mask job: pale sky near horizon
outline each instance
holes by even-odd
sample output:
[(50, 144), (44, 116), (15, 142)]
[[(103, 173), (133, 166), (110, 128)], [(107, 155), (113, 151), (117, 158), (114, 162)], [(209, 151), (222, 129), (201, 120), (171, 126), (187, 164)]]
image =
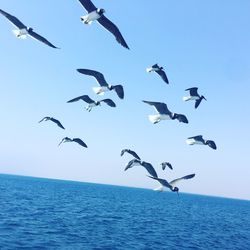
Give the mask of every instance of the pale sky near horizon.
[[(149, 188), (159, 187), (157, 182), (148, 178), (146, 170), (138, 166), (124, 172), (124, 167), (132, 157), (128, 155), (120, 156), (120, 151), (124, 148), (129, 148), (137, 152), (142, 159), (153, 164), (159, 176), (169, 180), (193, 173), (197, 174), (194, 179), (180, 183), (180, 191), (193, 193), (237, 198), (250, 199), (250, 170), (248, 156), (250, 152), (249, 114), (250, 78), (250, 34), (249, 30), (250, 18), (249, 12), (250, 2), (246, 0), (178, 1), (161, 0), (113, 1), (95, 0), (93, 4), (106, 10), (105, 15), (118, 26), (131, 50), (127, 50), (117, 43), (113, 35), (96, 23), (88, 26), (81, 23), (80, 16), (87, 14), (77, 0), (67, 1), (50, 0), (38, 1), (2, 0), (0, 8), (16, 17), (61, 49), (56, 50), (30, 38), (23, 40), (18, 39), (11, 33), (14, 28), (4, 16), (0, 15), (0, 49), (1, 85), (0, 98), (1, 116), (0, 173), (15, 174)], [(88, 68), (102, 72), (110, 84), (124, 84), (125, 100), (120, 100), (114, 92), (106, 93), (103, 97), (111, 98), (116, 104), (117, 108), (110, 108), (104, 104), (88, 113), (84, 108), (85, 102), (65, 103), (70, 99), (85, 94), (96, 100), (102, 99), (92, 91), (92, 87), (98, 86), (93, 78), (79, 74), (76, 68)], [(156, 113), (153, 108), (141, 101), (143, 100), (165, 102), (171, 111), (186, 114), (190, 124), (184, 124), (177, 121), (163, 121), (158, 124), (149, 123), (148, 115)], [(193, 102), (183, 102), (182, 97), (186, 95), (185, 89), (194, 86), (207, 98), (195, 111)], [(185, 143), (186, 138), (200, 134), (216, 142), (218, 150), (213, 150), (207, 146), (190, 146)], [(146, 68), (156, 63), (163, 65), (171, 84), (165, 84), (156, 73), (147, 74)], [(81, 138), (88, 146), (88, 150), (72, 142), (56, 147), (64, 136)], [(45, 116), (52, 116), (60, 120), (65, 127), (65, 131), (50, 122), (38, 123)], [(159, 162), (170, 161), (175, 169), (162, 171)]]

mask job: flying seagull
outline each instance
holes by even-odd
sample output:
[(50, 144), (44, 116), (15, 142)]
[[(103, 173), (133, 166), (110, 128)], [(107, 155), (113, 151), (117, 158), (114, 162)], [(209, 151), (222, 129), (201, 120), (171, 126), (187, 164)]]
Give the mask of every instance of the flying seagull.
[(155, 124), (156, 123), (160, 122), (162, 120), (173, 120), (177, 119), (179, 122), (188, 123), (188, 121), (185, 115), (181, 114), (173, 113), (169, 111), (167, 105), (164, 103), (159, 102), (145, 101), (143, 99), (143, 102), (148, 104), (154, 106), (154, 107), (158, 114), (156, 115), (150, 115), (148, 116), (150, 121)]
[(44, 117), (43, 119), (39, 121), (39, 123), (43, 121), (51, 121), (57, 124), (60, 128), (65, 129), (59, 120), (56, 119), (52, 117)]
[(46, 39), (40, 35), (33, 31), (33, 28), (28, 27), (23, 24), (19, 19), (12, 15), (0, 9), (0, 13), (8, 19), (18, 30), (13, 30), (13, 32), (16, 36), (18, 38), (25, 39), (27, 35), (28, 35), (34, 39), (44, 43), (49, 46), (53, 48), (58, 48), (51, 43)]
[(178, 195), (179, 189), (176, 185), (179, 181), (184, 180), (190, 179), (194, 177), (196, 175), (194, 174), (189, 174), (191, 175), (187, 175), (180, 178), (175, 179), (170, 182), (167, 181), (167, 180), (152, 176), (147, 176), (158, 181), (161, 185), (159, 188), (153, 189), (156, 191), (163, 191), (165, 186), (167, 188), (168, 188), (172, 191), (177, 193)]
[(82, 140), (78, 138), (74, 138), (72, 139), (68, 137), (64, 137), (58, 145), (59, 147), (62, 143), (71, 142), (75, 142), (84, 147), (87, 148), (87, 146)]
[(168, 84), (169, 84), (169, 82), (166, 74), (164, 70), (163, 71), (163, 67), (161, 67), (157, 64), (155, 64), (151, 67), (146, 69), (146, 70), (148, 73), (152, 72), (156, 72), (162, 79), (162, 80)]
[(200, 96), (197, 91), (199, 89), (196, 87), (191, 87), (193, 88), (189, 88), (184, 91), (189, 91), (189, 96), (187, 96), (183, 97), (183, 101), (195, 100), (195, 108), (197, 108), (201, 102), (203, 98), (204, 99), (206, 100), (206, 98), (202, 95)]
[(100, 87), (93, 87), (93, 89), (95, 93), (100, 95), (104, 94), (104, 92), (108, 91), (115, 90), (115, 91), (120, 99), (123, 99), (124, 97), (124, 93), (123, 86), (121, 85), (111, 85), (107, 83), (105, 79), (103, 74), (97, 71), (92, 70), (88, 69), (77, 69), (78, 72), (82, 74), (94, 77), (98, 83), (99, 83)]
[(85, 101), (85, 102), (89, 104), (85, 107), (86, 110), (90, 112), (91, 111), (93, 107), (100, 106), (102, 101), (103, 102), (105, 103), (109, 106), (112, 107), (116, 107), (116, 104), (110, 99), (104, 99), (97, 101), (92, 100), (88, 95), (82, 95), (84, 96), (80, 96), (68, 101), (67, 103), (70, 103), (75, 102), (81, 100)]
[(140, 160), (140, 158), (137, 154), (137, 153), (129, 149), (123, 149), (120, 154), (122, 157), (124, 154), (125, 153), (129, 153), (130, 154), (137, 159)]
[(217, 148), (217, 147), (214, 141), (210, 140), (204, 140), (202, 135), (198, 135), (198, 136), (189, 137), (186, 141), (187, 144), (192, 145), (196, 144), (203, 145), (207, 145), (213, 149), (216, 150)]
[(172, 170), (173, 170), (173, 169), (172, 165), (168, 162), (163, 162), (161, 163), (162, 169), (163, 170), (165, 170), (166, 166)]
[(135, 158), (128, 162), (128, 163), (124, 170), (125, 171), (134, 166), (138, 166), (140, 165), (144, 167), (148, 172), (151, 176), (153, 176), (157, 178), (158, 177), (156, 172), (154, 168), (150, 163), (143, 161), (139, 160)]
[(118, 43), (119, 43), (124, 47), (128, 49), (129, 49), (128, 45), (127, 44), (119, 30), (118, 27), (107, 18), (104, 16), (105, 10), (101, 8), (96, 8), (94, 4), (89, 0), (79, 0), (79, 1), (86, 10), (89, 13), (86, 15), (81, 17), (81, 21), (85, 24), (90, 24), (94, 21), (96, 20), (100, 24), (108, 31), (112, 33), (115, 37)]

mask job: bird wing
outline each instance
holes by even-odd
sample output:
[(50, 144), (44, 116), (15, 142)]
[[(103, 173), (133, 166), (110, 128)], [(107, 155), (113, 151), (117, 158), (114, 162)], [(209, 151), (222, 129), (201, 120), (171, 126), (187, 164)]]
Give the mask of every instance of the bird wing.
[(156, 64), (152, 65), (152, 68), (159, 68), (159, 66), (156, 62)]
[(191, 97), (192, 96), (199, 96), (197, 90), (199, 89), (196, 87), (191, 87), (193, 88), (189, 88), (184, 91), (189, 91)]
[(187, 175), (180, 178), (175, 179), (168, 183), (171, 184), (169, 185), (175, 186), (176, 183), (182, 180), (185, 180), (193, 178), (195, 175), (196, 174), (189, 174), (191, 175)]
[(119, 30), (118, 27), (107, 18), (103, 15), (98, 19), (97, 20), (103, 27), (114, 35), (118, 43), (119, 43), (124, 47), (128, 49), (129, 49), (129, 48), (125, 40)]
[(28, 34), (33, 38), (38, 41), (42, 42), (47, 45), (53, 48), (54, 48), (58, 49), (59, 48), (55, 46), (46, 39), (32, 30), (28, 30)]
[(62, 144), (67, 137), (64, 137), (60, 142), (58, 145), (59, 146)]
[(165, 114), (169, 115), (171, 113), (168, 109), (166, 104), (164, 103), (158, 102), (144, 101), (143, 99), (143, 102), (148, 104), (154, 106), (157, 112), (161, 114)]
[(116, 104), (110, 99), (102, 99), (104, 100), (100, 100), (100, 102), (104, 102), (111, 107), (116, 107)]
[(67, 103), (70, 103), (75, 102), (81, 100), (82, 100), (88, 103), (89, 104), (95, 102), (95, 101), (91, 99), (88, 95), (82, 95), (84, 96), (80, 96), (68, 101)]
[(45, 117), (39, 121), (39, 123), (47, 119), (50, 119), (50, 117)]
[(175, 112), (174, 119), (176, 119), (180, 122), (184, 123), (188, 123), (188, 120), (186, 116), (182, 114), (176, 114)]
[(207, 140), (206, 143), (208, 146), (215, 150), (217, 149), (217, 147), (214, 141), (210, 140)]
[(167, 180), (156, 177), (151, 176), (147, 176), (149, 177), (156, 180), (162, 185), (166, 187), (171, 189), (172, 186), (167, 182)]
[(92, 70), (88, 69), (77, 69), (78, 72), (86, 75), (93, 76), (97, 81), (100, 85), (101, 86), (108, 86), (108, 84), (105, 79), (103, 74), (97, 71)]
[(28, 28), (19, 20), (19, 19), (12, 15), (0, 9), (0, 13), (4, 16), (16, 27), (20, 29)]
[(137, 159), (140, 160), (140, 158), (135, 151), (133, 151), (129, 149), (124, 149), (121, 151), (121, 155), (122, 157), (125, 152), (126, 152), (130, 154)]
[(165, 83), (169, 84), (169, 82), (166, 74), (164, 70), (156, 70), (158, 71), (154, 71), (159, 75), (160, 75), (164, 82), (167, 82)]
[(91, 12), (97, 9), (93, 3), (89, 0), (79, 0), (79, 1), (84, 8), (89, 12)]
[(158, 176), (153, 166), (151, 166), (153, 165), (147, 162), (142, 162), (141, 164), (145, 169), (146, 167), (146, 169), (151, 176), (158, 177)]
[(50, 118), (51, 121), (57, 124), (60, 128), (65, 129), (62, 124), (61, 124), (59, 120), (52, 118)]
[(124, 93), (123, 86), (121, 85), (117, 85), (113, 86), (113, 88), (117, 94), (120, 99), (123, 99), (124, 97)]
[(191, 137), (187, 138), (189, 139), (193, 139), (199, 141), (204, 141), (203, 136), (202, 135), (199, 135)]
[(76, 142), (82, 146), (87, 148), (87, 146), (81, 139), (77, 138), (73, 138), (72, 141)]
[(195, 108), (197, 108), (201, 102), (202, 100), (201, 96), (200, 98), (195, 101)]

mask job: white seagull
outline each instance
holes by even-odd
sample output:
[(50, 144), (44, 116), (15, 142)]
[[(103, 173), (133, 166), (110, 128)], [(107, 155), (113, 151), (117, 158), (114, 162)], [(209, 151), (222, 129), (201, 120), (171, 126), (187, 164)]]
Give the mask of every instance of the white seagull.
[(124, 154), (125, 153), (129, 153), (130, 154), (137, 159), (140, 160), (140, 158), (135, 151), (133, 151), (129, 149), (123, 149), (120, 154), (122, 157)]
[(67, 103), (70, 103), (75, 102), (81, 100), (85, 101), (85, 102), (89, 104), (85, 107), (86, 110), (90, 112), (91, 111), (93, 107), (100, 106), (102, 101), (103, 102), (105, 103), (109, 106), (112, 107), (116, 107), (116, 104), (110, 99), (104, 99), (97, 101), (92, 100), (88, 95), (82, 95), (84, 96), (80, 96), (68, 101)]
[(166, 74), (164, 70), (163, 71), (163, 67), (161, 67), (157, 64), (155, 64), (151, 67), (146, 69), (146, 70), (148, 73), (152, 72), (156, 72), (162, 79), (162, 80), (168, 84), (169, 84), (169, 82)]
[(184, 91), (189, 91), (189, 96), (187, 96), (183, 97), (183, 101), (195, 100), (195, 108), (197, 108), (201, 102), (203, 98), (204, 99), (206, 100), (206, 98), (202, 95), (200, 96), (197, 91), (199, 89), (196, 87), (191, 87), (193, 88), (189, 88)]
[(135, 158), (130, 161), (129, 161), (124, 170), (125, 171), (134, 166), (142, 166), (147, 170), (150, 175), (157, 178), (158, 177), (156, 172), (154, 168), (150, 163), (143, 161), (139, 160)]
[(89, 13), (86, 15), (81, 17), (81, 21), (85, 24), (90, 24), (94, 21), (96, 20), (100, 24), (107, 30), (112, 33), (115, 37), (118, 43), (119, 43), (124, 47), (128, 49), (130, 49), (129, 48), (123, 37), (118, 28), (118, 27), (107, 18), (104, 16), (105, 10), (101, 8), (96, 8), (94, 4), (89, 0), (79, 0), (79, 1), (86, 10)]
[(186, 141), (187, 144), (192, 145), (196, 144), (199, 145), (207, 145), (213, 149), (216, 150), (217, 148), (217, 147), (214, 141), (210, 140), (204, 140), (202, 135), (198, 135), (198, 136), (189, 137)]
[(52, 117), (44, 117), (43, 119), (39, 121), (39, 123), (43, 121), (51, 121), (58, 125), (60, 128), (65, 129), (59, 120), (56, 119)]
[(98, 83), (99, 83), (100, 87), (93, 87), (94, 92), (97, 94), (101, 95), (108, 91), (114, 90), (117, 94), (120, 99), (123, 99), (124, 97), (124, 93), (123, 86), (121, 85), (111, 85), (107, 83), (105, 79), (103, 74), (97, 71), (88, 69), (77, 69), (78, 72), (82, 74), (94, 77)]
[(167, 181), (167, 180), (152, 176), (147, 176), (158, 181), (161, 185), (159, 188), (153, 189), (156, 191), (164, 191), (164, 187), (168, 188), (172, 191), (177, 193), (178, 195), (179, 189), (176, 185), (179, 181), (184, 180), (190, 179), (194, 177), (196, 175), (194, 174), (189, 174), (191, 175), (187, 175), (180, 178), (175, 179), (170, 182)]
[(188, 121), (185, 115), (181, 114), (173, 113), (169, 111), (167, 105), (164, 103), (159, 102), (145, 101), (143, 99), (143, 102), (148, 104), (154, 106), (154, 107), (158, 114), (156, 115), (150, 115), (148, 116), (150, 121), (155, 124), (156, 123), (160, 122), (162, 120), (173, 120), (177, 119), (179, 122), (188, 123)]
[(59, 147), (62, 143), (71, 142), (75, 142), (84, 147), (87, 148), (87, 146), (82, 140), (78, 138), (74, 138), (72, 139), (68, 137), (64, 137), (58, 145)]
[(32, 28), (28, 27), (22, 23), (19, 19), (12, 15), (0, 9), (0, 13), (8, 19), (18, 30), (13, 30), (13, 32), (16, 36), (18, 38), (25, 39), (27, 36), (28, 35), (36, 40), (37, 40), (53, 48), (57, 48), (57, 49), (59, 48), (55, 46), (46, 39), (40, 35), (35, 32), (34, 32)]

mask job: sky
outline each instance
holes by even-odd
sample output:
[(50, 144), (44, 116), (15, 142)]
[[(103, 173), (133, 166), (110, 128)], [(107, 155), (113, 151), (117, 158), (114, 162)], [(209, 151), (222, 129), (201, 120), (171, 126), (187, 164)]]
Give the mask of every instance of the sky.
[[(94, 4), (106, 10), (105, 15), (118, 26), (130, 49), (125, 49), (117, 43), (114, 37), (97, 23), (85, 26), (80, 20), (80, 16), (85, 15), (86, 11), (77, 0), (68, 1), (50, 0), (38, 1), (2, 0), (0, 8), (17, 17), (26, 25), (45, 37), (60, 49), (53, 49), (29, 37), (25, 40), (16, 39), (12, 32), (14, 28), (4, 16), (0, 15), (0, 66), (1, 70), (0, 83), (1, 142), (0, 173), (43, 177), (147, 188), (154, 188), (159, 186), (157, 182), (147, 177), (145, 168), (137, 166), (124, 172), (125, 165), (133, 157), (127, 154), (121, 157), (119, 152), (124, 148), (131, 148), (145, 161), (152, 163), (160, 177), (169, 180), (193, 173), (197, 174), (194, 179), (180, 183), (179, 187), (182, 192), (246, 199), (250, 200), (250, 170), (248, 157), (250, 152), (249, 114), (250, 78), (250, 49), (249, 14), (250, 4), (248, 0), (235, 1), (231, 0), (200, 0), (178, 1), (160, 0), (156, 1), (144, 0), (130, 1), (123, 0), (115, 1), (94, 0)], [(93, 92), (92, 87), (98, 86), (94, 78), (78, 74), (76, 68), (87, 68), (102, 72), (109, 83), (124, 85), (125, 99), (121, 101), (114, 92), (105, 93), (103, 97), (110, 98), (116, 103), (117, 108), (111, 108), (104, 104), (87, 113), (84, 102), (66, 103), (72, 98), (86, 94), (96, 100), (102, 98)], [(162, 121), (156, 125), (149, 122), (148, 115), (156, 113), (152, 107), (142, 102), (142, 100), (164, 102), (172, 112), (186, 114), (190, 124), (180, 123), (176, 121)], [(186, 95), (185, 88), (198, 87), (198, 92), (208, 98), (195, 110), (193, 102), (183, 102), (182, 97)], [(206, 146), (188, 146), (185, 141), (188, 137), (202, 134), (205, 139), (215, 140), (218, 150), (214, 150)], [(156, 73), (146, 73), (146, 68), (156, 63), (163, 66), (169, 79), (170, 85), (165, 84)], [(74, 143), (58, 144), (64, 136), (81, 138), (88, 146), (87, 150)], [(66, 129), (62, 130), (51, 122), (37, 123), (45, 116), (51, 116), (60, 120)], [(171, 162), (174, 170), (162, 170), (159, 164), (164, 161)]]

